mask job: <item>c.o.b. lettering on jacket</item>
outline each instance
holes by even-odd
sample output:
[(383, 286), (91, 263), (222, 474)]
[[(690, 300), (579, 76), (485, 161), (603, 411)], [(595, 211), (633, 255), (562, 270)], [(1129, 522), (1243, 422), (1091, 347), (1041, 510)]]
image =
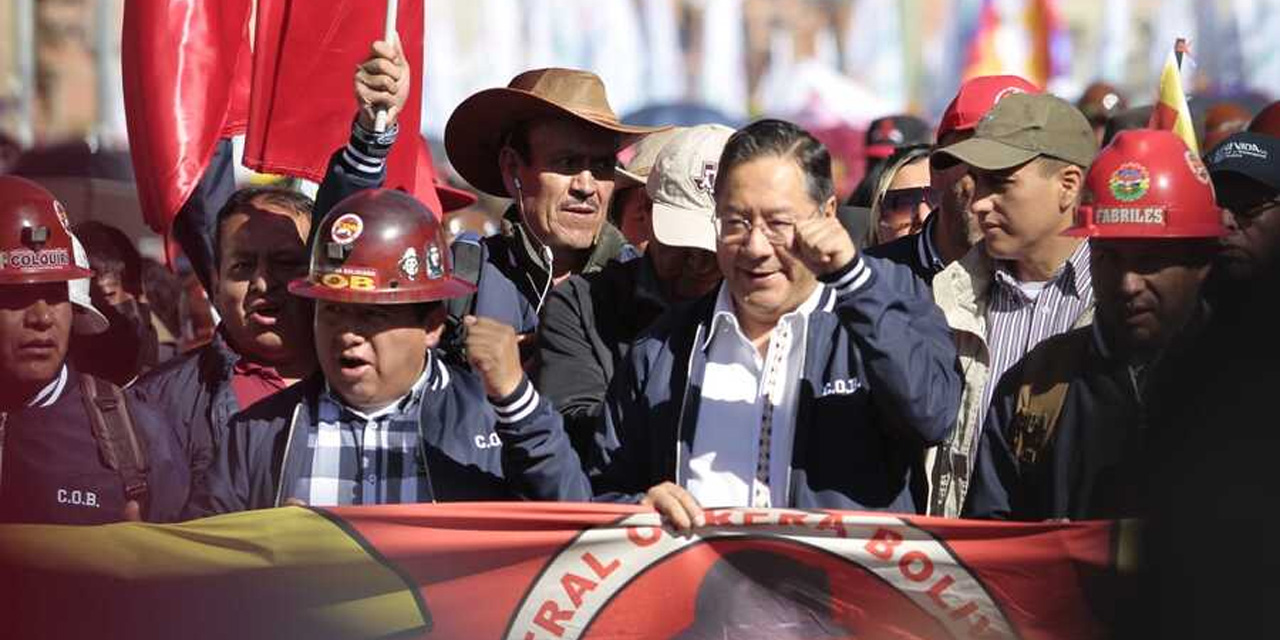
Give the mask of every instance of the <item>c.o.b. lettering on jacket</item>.
[(826, 382), (819, 397), (823, 397), (833, 395), (851, 395), (863, 388), (861, 381), (857, 377), (853, 378), (831, 380)]
[(491, 448), (502, 447), (502, 442), (497, 434), (492, 432), (487, 435), (483, 434), (478, 434), (474, 436), (474, 444), (476, 448), (482, 450)]

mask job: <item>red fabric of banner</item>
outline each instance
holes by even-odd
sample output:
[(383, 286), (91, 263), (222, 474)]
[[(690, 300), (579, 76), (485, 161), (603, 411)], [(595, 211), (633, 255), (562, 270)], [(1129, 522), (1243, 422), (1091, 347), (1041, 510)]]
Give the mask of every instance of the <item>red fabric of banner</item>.
[(220, 137), (243, 132), (247, 107), (249, 65), (248, 28), (251, 0), (152, 0), (125, 3), (122, 38), (123, 89), (131, 154), (140, 202), (147, 225), (159, 233), (167, 233), (175, 216), (200, 179)]
[[(346, 143), (355, 111), (353, 77), (356, 66), (368, 57), (373, 42), (384, 37), (385, 6), (384, 1), (354, 0), (258, 0), (249, 124), (245, 148), (244, 165), (257, 171), (290, 175), (320, 182), (331, 154)], [(405, 189), (438, 213), (442, 210), (433, 185), (434, 169), (419, 148), (426, 146), (419, 133), (422, 98), (423, 33), (424, 27), (423, 0), (398, 0), (398, 33), (413, 76), (409, 101), (398, 117), (400, 135), (389, 156), (387, 187)]]
[[(1001, 523), (844, 512), (709, 510), (709, 525), (690, 538), (659, 527), (652, 511), (622, 506), (523, 503), (498, 506), (473, 504), (329, 509), (419, 588), (432, 625), (429, 637), (533, 639), (554, 638), (941, 638), (1086, 638), (1107, 636), (1107, 625), (1096, 604), (1111, 601), (1118, 592), (1113, 553), (1115, 523)], [(797, 615), (796, 601), (813, 607)]]

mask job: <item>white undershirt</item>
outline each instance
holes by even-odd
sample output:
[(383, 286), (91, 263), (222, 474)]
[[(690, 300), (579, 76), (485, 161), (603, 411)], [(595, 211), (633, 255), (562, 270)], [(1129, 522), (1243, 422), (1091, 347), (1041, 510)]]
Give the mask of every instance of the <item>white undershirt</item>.
[(1028, 300), (1035, 301), (1049, 283), (1049, 281), (1037, 281), (1025, 282), (1020, 280), (1015, 282), (1017, 287)]
[[(743, 333), (735, 315), (733, 302), (726, 286), (721, 285), (706, 343), (700, 346), (708, 350), (702, 382), (696, 433), (686, 471), (686, 487), (703, 507), (788, 507), (788, 481), (794, 438), (798, 382), (802, 374), (808, 316), (817, 306), (825, 289), (820, 284), (796, 311), (783, 315), (770, 333), (768, 350), (763, 358)], [(769, 486), (760, 486), (756, 474), (765, 401), (773, 404), (769, 459)]]

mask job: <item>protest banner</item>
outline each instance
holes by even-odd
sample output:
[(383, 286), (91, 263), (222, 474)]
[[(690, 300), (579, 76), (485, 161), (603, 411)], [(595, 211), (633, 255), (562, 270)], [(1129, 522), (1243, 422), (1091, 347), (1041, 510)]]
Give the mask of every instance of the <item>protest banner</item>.
[(686, 536), (661, 526), (656, 512), (633, 506), (560, 503), (457, 503), (316, 509), (293, 507), (233, 514), (175, 525), (118, 524), (96, 527), (0, 526), (0, 566), (6, 575), (0, 618), (21, 630), (5, 637), (372, 638), (380, 637), (545, 639), (652, 638), (1084, 638), (1104, 636), (1108, 628), (1106, 606), (1120, 589), (1117, 565), (1127, 529), (1124, 523), (1000, 523), (833, 511), (718, 509), (707, 511), (707, 525)]

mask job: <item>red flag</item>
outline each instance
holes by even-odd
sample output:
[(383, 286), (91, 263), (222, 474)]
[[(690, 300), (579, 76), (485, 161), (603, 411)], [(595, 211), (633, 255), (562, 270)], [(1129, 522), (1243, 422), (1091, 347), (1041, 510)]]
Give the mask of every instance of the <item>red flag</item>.
[(219, 138), (243, 132), (247, 115), (248, 77), (251, 62), (248, 35), (251, 0), (152, 0), (125, 3), (122, 38), (123, 89), (131, 154), (140, 202), (147, 225), (159, 233), (166, 235), (175, 216), (196, 185), (210, 159)]
[[(355, 0), (258, 0), (249, 126), (243, 163), (253, 170), (297, 176), (316, 181), (322, 180), (330, 154), (345, 144), (354, 112), (353, 75), (357, 65), (368, 57), (372, 43), (383, 38), (385, 15), (383, 1)], [(420, 126), (423, 61), (423, 0), (399, 0), (398, 35), (414, 76), (408, 103), (397, 119), (401, 133), (388, 158), (388, 187), (406, 189), (438, 213), (442, 208), (433, 187), (434, 167), (422, 160)]]

